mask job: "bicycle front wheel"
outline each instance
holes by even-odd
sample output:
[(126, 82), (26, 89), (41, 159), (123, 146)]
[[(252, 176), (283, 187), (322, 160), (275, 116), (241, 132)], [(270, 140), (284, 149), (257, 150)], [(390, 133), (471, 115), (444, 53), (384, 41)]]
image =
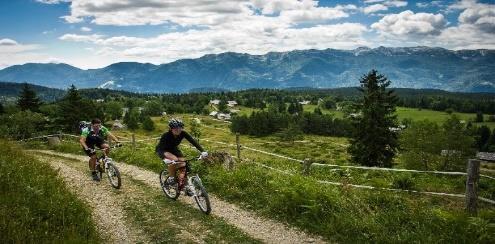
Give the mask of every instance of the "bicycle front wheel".
[(180, 193), (179, 189), (178, 188), (178, 183), (176, 182), (173, 184), (169, 184), (168, 181), (169, 176), (168, 175), (168, 171), (166, 170), (162, 170), (159, 177), (160, 179), (160, 184), (163, 191), (166, 196), (171, 199), (175, 200), (179, 197)]
[(117, 167), (112, 163), (107, 163), (108, 168), (106, 171), (110, 183), (114, 188), (119, 189), (121, 186), (121, 178), (120, 173)]
[(206, 214), (208, 214), (212, 211), (209, 199), (208, 194), (199, 177), (200, 176), (193, 176), (192, 178), (192, 182), (194, 189), (194, 194), (193, 196), (200, 210)]

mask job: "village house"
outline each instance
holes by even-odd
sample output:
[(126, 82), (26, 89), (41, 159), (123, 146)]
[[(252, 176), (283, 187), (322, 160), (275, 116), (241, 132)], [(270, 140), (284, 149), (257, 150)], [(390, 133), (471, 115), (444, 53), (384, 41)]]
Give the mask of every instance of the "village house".
[(210, 105), (219, 105), (220, 104), (220, 100), (216, 99), (214, 100), (210, 100), (209, 104), (210, 102)]

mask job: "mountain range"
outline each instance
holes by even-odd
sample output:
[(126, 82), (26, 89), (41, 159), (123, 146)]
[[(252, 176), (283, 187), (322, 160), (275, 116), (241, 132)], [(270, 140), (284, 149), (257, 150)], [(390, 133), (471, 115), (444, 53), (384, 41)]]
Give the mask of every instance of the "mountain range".
[(301, 87), (327, 88), (359, 86), (359, 79), (373, 68), (392, 81), (392, 87), (415, 88), (428, 88), (462, 92), (495, 92), (495, 50), (450, 50), (432, 47), (381, 47), (373, 48), (361, 47), (353, 50), (338, 50), (334, 49), (316, 50), (298, 50), (287, 52), (272, 52), (262, 55), (254, 55), (228, 52), (219, 54), (212, 54), (194, 59), (182, 59), (169, 63), (158, 65), (147, 63), (125, 62), (115, 63), (103, 68), (85, 70), (65, 64), (53, 64), (29, 63), (22, 65), (16, 65), (0, 70), (0, 81), (15, 82), (25, 82), (55, 88), (66, 88), (72, 84), (79, 88), (101, 87), (136, 92), (185, 92), (201, 90), (238, 90), (252, 88), (278, 88)]

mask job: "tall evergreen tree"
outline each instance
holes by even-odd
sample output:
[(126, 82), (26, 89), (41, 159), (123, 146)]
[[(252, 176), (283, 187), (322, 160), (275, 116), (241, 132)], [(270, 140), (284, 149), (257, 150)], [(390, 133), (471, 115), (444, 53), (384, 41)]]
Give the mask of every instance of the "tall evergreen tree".
[(391, 82), (385, 76), (378, 74), (376, 70), (372, 70), (365, 76), (361, 77), (359, 90), (362, 94), (362, 99), (355, 104), (355, 109), (359, 115), (352, 118), (352, 122), (354, 129), (351, 140), (351, 144), (347, 151), (351, 154), (352, 161), (359, 164), (369, 166), (391, 167), (394, 157), (399, 146), (397, 132), (392, 129), (398, 127), (397, 117), (395, 114), (395, 106), (398, 100), (393, 90), (386, 91)]
[(477, 129), (477, 135), (475, 136), (477, 148), (480, 151), (486, 151), (488, 146), (488, 142), (490, 138), (491, 132), (489, 128), (485, 125), (484, 125)]
[(39, 106), (41, 105), (41, 102), (36, 93), (27, 83), (24, 83), (20, 94), (18, 99), (17, 104), (22, 111), (29, 110), (36, 112), (40, 111), (39, 110)]
[(75, 86), (72, 84), (64, 98), (59, 102), (60, 111), (58, 120), (60, 125), (67, 131), (77, 132), (78, 128), (78, 122), (84, 120), (91, 120), (97, 116), (97, 110), (94, 104), (89, 100), (82, 97)]
[(491, 134), (489, 141), (488, 139), (486, 151), (491, 152), (495, 152), (495, 128), (492, 132), (492, 136)]
[(132, 130), (135, 130), (139, 128), (139, 118), (140, 114), (137, 108), (134, 108), (129, 111), (129, 118), (127, 122), (127, 127)]
[(291, 102), (288, 107), (288, 112), (289, 114), (293, 114), (296, 113), (296, 107), (293, 102)]

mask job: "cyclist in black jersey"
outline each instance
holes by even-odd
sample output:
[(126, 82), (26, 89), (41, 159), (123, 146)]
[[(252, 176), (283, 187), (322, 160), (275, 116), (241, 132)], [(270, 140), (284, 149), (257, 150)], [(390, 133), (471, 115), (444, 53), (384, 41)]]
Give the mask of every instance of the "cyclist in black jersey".
[[(161, 136), (159, 143), (156, 147), (155, 151), (159, 157), (163, 160), (168, 159), (166, 161), (168, 169), (169, 179), (169, 183), (173, 183), (175, 179), (176, 166), (183, 167), (183, 163), (175, 164), (173, 162), (183, 161), (185, 160), (184, 156), (178, 147), (182, 140), (185, 138), (194, 146), (201, 152), (202, 157), (206, 157), (208, 154), (190, 134), (183, 130), (184, 124), (181, 120), (173, 118), (169, 122), (169, 130)], [(184, 177), (184, 169), (179, 170), (179, 177)]]

